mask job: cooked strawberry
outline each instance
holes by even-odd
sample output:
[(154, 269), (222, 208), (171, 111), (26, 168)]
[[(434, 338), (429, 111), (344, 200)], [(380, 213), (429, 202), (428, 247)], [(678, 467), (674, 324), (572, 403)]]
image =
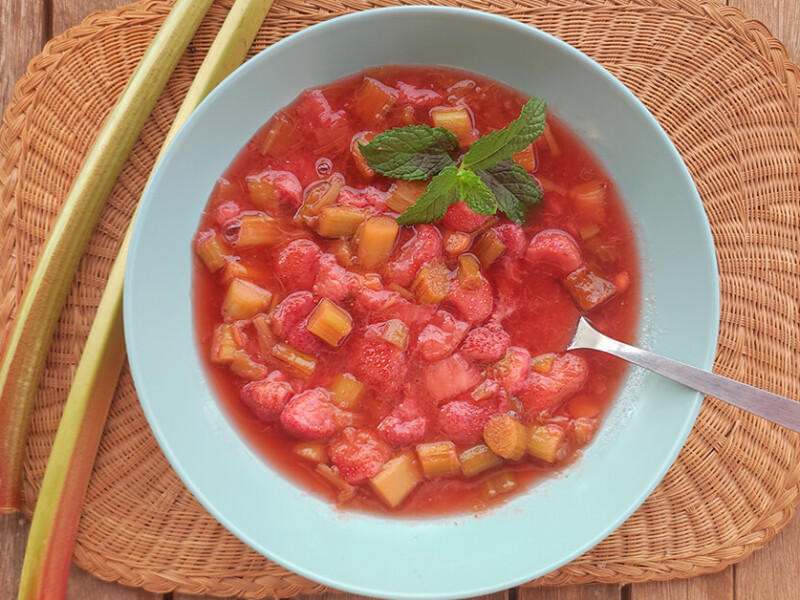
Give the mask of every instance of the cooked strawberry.
[(426, 394), (435, 407), (445, 401), (471, 389), (481, 381), (481, 377), (476, 367), (457, 353), (439, 361), (431, 364), (423, 369), (421, 378)]
[(266, 422), (277, 421), (294, 391), (280, 371), (275, 371), (263, 380), (249, 383), (243, 387), (240, 393), (240, 397), (244, 404), (260, 419)]
[(403, 384), (406, 375), (405, 352), (384, 340), (380, 335), (377, 325), (369, 325), (366, 330), (363, 338), (356, 342), (353, 360), (357, 377), (362, 381), (375, 387), (378, 392), (388, 394), (397, 392)]
[(346, 299), (350, 294), (353, 277), (345, 268), (338, 264), (334, 256), (326, 253), (321, 256), (318, 262), (319, 267), (316, 276), (316, 280), (313, 287), (314, 293), (322, 297), (326, 297), (335, 302), (340, 302)]
[(380, 439), (374, 430), (367, 428), (359, 428), (347, 427), (327, 447), (328, 454), (333, 464), (345, 480), (351, 484), (357, 484), (376, 475), (391, 456), (392, 452), (386, 443)]
[(425, 360), (432, 362), (443, 358), (452, 353), (461, 341), (469, 328), (468, 323), (457, 320), (447, 311), (441, 310), (436, 312), (431, 322), (422, 329), (417, 340), (417, 349)]
[(416, 234), (402, 246), (396, 258), (391, 259), (384, 268), (384, 273), (387, 281), (405, 287), (410, 286), (420, 267), (442, 255), (442, 241), (441, 236), (437, 229), (429, 224), (415, 226)]
[(225, 225), (230, 221), (239, 216), (242, 211), (241, 207), (234, 201), (228, 201), (220, 204), (213, 209), (214, 220), (221, 227)]
[(526, 251), (526, 237), (524, 231), (521, 226), (514, 223), (504, 223), (493, 228), (497, 237), (505, 246), (504, 256), (510, 259), (517, 259), (522, 257)]
[(386, 211), (385, 201), (388, 194), (376, 188), (371, 186), (361, 189), (345, 186), (339, 193), (337, 200), (337, 204), (359, 208), (373, 208), (379, 213)]
[(432, 318), (436, 311), (435, 306), (413, 304), (402, 297), (397, 292), (386, 290), (374, 290), (362, 288), (356, 291), (353, 312), (357, 317), (367, 323), (372, 323), (386, 321), (392, 319), (401, 319), (409, 328), (424, 327)]
[(492, 287), (486, 279), (482, 277), (482, 282), (480, 286), (475, 289), (469, 289), (462, 287), (458, 279), (454, 280), (449, 290), (446, 300), (458, 309), (462, 316), (470, 323), (477, 323), (483, 321), (492, 313), (493, 303)]
[(466, 337), (460, 348), (461, 353), (467, 358), (475, 362), (481, 362), (486, 363), (496, 361), (503, 357), (510, 344), (511, 337), (498, 323), (489, 323), (487, 325), (473, 329)]
[(315, 89), (302, 94), (297, 105), (296, 112), (300, 126), (304, 133), (316, 142), (316, 150), (330, 153), (342, 153), (347, 146), (340, 143), (341, 139), (349, 137), (350, 130), (346, 114), (343, 110), (333, 111), (330, 105), (321, 90)]
[(396, 87), (399, 93), (398, 100), (398, 104), (409, 104), (415, 106), (424, 106), (428, 107), (437, 106), (442, 103), (442, 98), (440, 94), (432, 90), (426, 89), (420, 89), (403, 82), (397, 82)]
[(303, 291), (290, 294), (278, 304), (272, 316), (272, 328), (275, 335), (282, 339), (287, 339), (289, 333), (311, 313), (316, 304), (313, 294), (307, 291)]
[(409, 446), (421, 442), (424, 438), (428, 428), (428, 417), (420, 407), (417, 400), (412, 397), (407, 397), (400, 404), (395, 406), (390, 413), (379, 424), (377, 428), (381, 436), (390, 444), (395, 447)]
[(498, 381), (510, 394), (515, 394), (521, 390), (527, 378), (530, 371), (530, 363), (531, 357), (529, 352), (525, 348), (517, 347), (510, 347), (503, 358), (489, 367), (486, 372), (487, 376)]
[(457, 444), (475, 444), (481, 440), (484, 427), (496, 410), (494, 407), (480, 404), (468, 399), (457, 399), (443, 405), (438, 409), (436, 425), (440, 433), (446, 438)]
[(452, 230), (470, 233), (476, 230), (488, 220), (488, 217), (474, 212), (464, 202), (459, 202), (450, 206), (441, 221), (442, 225)]
[(318, 440), (330, 437), (339, 430), (337, 415), (338, 409), (328, 400), (328, 392), (323, 388), (314, 388), (296, 395), (287, 403), (280, 416), (280, 421), (285, 430), (291, 435), (300, 439), (311, 440)]
[(322, 339), (312, 333), (307, 328), (308, 320), (306, 317), (293, 328), (289, 330), (286, 340), (290, 345), (300, 351), (314, 356), (318, 356), (331, 348)]
[(588, 376), (588, 364), (584, 358), (576, 354), (567, 352), (556, 357), (549, 371), (543, 374), (535, 371), (531, 371), (525, 381), (519, 396), (523, 409), (523, 417), (528, 422), (533, 421), (538, 413), (551, 410), (558, 406), (567, 398), (582, 388)]
[(554, 277), (565, 277), (577, 269), (583, 264), (580, 249), (575, 241), (568, 233), (558, 230), (545, 230), (534, 236), (529, 245), (526, 252), (526, 260), (544, 272)]
[(316, 278), (319, 266), (319, 260), (321, 253), (320, 249), (313, 241), (306, 239), (298, 239), (289, 243), (280, 251), (275, 266), (275, 273), (286, 288), (290, 290), (310, 290)]

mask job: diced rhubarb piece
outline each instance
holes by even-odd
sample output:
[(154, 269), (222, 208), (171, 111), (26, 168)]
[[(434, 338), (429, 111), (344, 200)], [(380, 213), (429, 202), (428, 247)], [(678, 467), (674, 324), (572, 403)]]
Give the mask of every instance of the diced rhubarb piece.
[(261, 380), (266, 377), (269, 371), (266, 366), (255, 361), (243, 350), (237, 350), (234, 354), (233, 358), (229, 365), (232, 372), (239, 377), (253, 381)]
[(530, 427), (527, 442), (527, 453), (536, 458), (549, 463), (554, 463), (562, 458), (560, 450), (562, 449), (566, 434), (560, 426), (553, 424)]
[(398, 99), (398, 103), (405, 104), (410, 104), (414, 106), (436, 106), (441, 104), (442, 98), (440, 94), (430, 89), (423, 89), (417, 88), (409, 84), (402, 82), (397, 82), (397, 87), (399, 94)]
[(546, 374), (550, 372), (554, 363), (556, 356), (554, 353), (547, 353), (535, 357), (531, 359), (531, 369), (536, 372), (542, 374)]
[(556, 230), (545, 230), (535, 235), (531, 241), (526, 252), (526, 260), (531, 264), (539, 268), (545, 273), (554, 277), (563, 278), (578, 269), (583, 263), (580, 249), (574, 239), (564, 231)]
[(544, 192), (551, 192), (559, 196), (566, 196), (567, 192), (566, 188), (565, 188), (556, 182), (550, 179), (537, 174), (536, 178)]
[(505, 250), (504, 255), (512, 259), (518, 259), (525, 255), (527, 244), (526, 236), (522, 227), (514, 223), (505, 223), (494, 227), (493, 226), (492, 230), (499, 241), (505, 245)]
[(558, 157), (561, 153), (561, 148), (559, 143), (548, 122), (544, 128), (543, 135), (542, 137), (549, 152), (552, 157)]
[(519, 398), (523, 406), (523, 416), (527, 422), (532, 422), (540, 412), (552, 410), (558, 406), (566, 399), (582, 388), (588, 376), (588, 363), (582, 356), (569, 352), (556, 356), (549, 372), (545, 374), (541, 374), (535, 371), (531, 371), (526, 379), (523, 387), (519, 394)]
[(369, 210), (364, 208), (358, 208), (350, 206), (329, 206), (322, 209), (315, 224), (315, 228), (318, 234), (323, 237), (349, 237), (353, 236), (361, 225), (370, 215)]
[(531, 359), (530, 354), (525, 348), (517, 347), (510, 347), (503, 358), (499, 361), (490, 366), (487, 370), (487, 376), (499, 382), (509, 393), (514, 394), (518, 393), (524, 386), (530, 371), (530, 363)]
[(474, 139), (472, 117), (469, 111), (465, 108), (443, 107), (438, 107), (431, 110), (430, 114), (433, 121), (434, 127), (442, 127), (452, 132), (458, 138), (461, 145), (464, 146), (469, 145)]
[(266, 379), (251, 382), (243, 387), (240, 393), (240, 397), (243, 403), (261, 420), (267, 422), (277, 421), (286, 405), (293, 394), (293, 390), (290, 384), (284, 381), (278, 381), (268, 376)]
[(596, 224), (591, 224), (580, 226), (578, 232), (580, 236), (583, 241), (590, 239), (595, 236), (600, 232), (600, 227)]
[(470, 79), (466, 79), (458, 82), (447, 88), (448, 95), (446, 99), (448, 104), (456, 104), (456, 103), (475, 91), (477, 86), (476, 82)]
[(369, 480), (370, 487), (385, 504), (391, 508), (398, 507), (423, 479), (419, 464), (413, 452), (409, 450), (398, 454), (386, 463), (380, 472)]
[(496, 414), (490, 418), (483, 430), (483, 438), (487, 446), (497, 455), (502, 458), (517, 461), (521, 459), (525, 454), (527, 446), (527, 431), (525, 426), (519, 421), (510, 415), (506, 414)]
[(531, 172), (535, 171), (536, 167), (536, 162), (533, 143), (531, 144), (519, 152), (512, 155), (514, 162), (525, 169), (526, 171)]
[(212, 362), (223, 364), (227, 364), (231, 363), (237, 350), (239, 350), (234, 334), (234, 329), (232, 325), (227, 323), (222, 323), (214, 331), (212, 341), (210, 358)]
[(435, 315), (432, 321), (422, 329), (417, 340), (417, 349), (426, 361), (430, 362), (442, 359), (452, 353), (461, 341), (469, 328), (468, 324), (454, 318), (449, 312), (440, 310)]
[(379, 332), (380, 325), (369, 325), (363, 338), (357, 341), (354, 352), (354, 366), (359, 379), (373, 386), (381, 393), (394, 393), (400, 389), (404, 381), (407, 368), (405, 364), (405, 352), (381, 338)]
[(359, 381), (352, 375), (348, 373), (344, 373), (336, 376), (330, 386), (331, 401), (340, 408), (344, 410), (352, 410), (357, 407), (364, 393), (365, 389), (364, 384)]
[(457, 444), (476, 444), (481, 440), (484, 428), (495, 411), (492, 407), (479, 404), (471, 400), (457, 399), (446, 403), (438, 409), (436, 425), (442, 436), (450, 439)]
[(404, 213), (407, 209), (414, 205), (426, 190), (427, 186), (426, 182), (398, 180), (391, 187), (389, 191), (389, 195), (386, 200), (386, 204), (391, 210), (400, 214)]
[(383, 270), (388, 281), (406, 287), (411, 285), (420, 268), (427, 263), (441, 257), (442, 251), (442, 241), (438, 230), (432, 225), (423, 224), (414, 227), (414, 234), (400, 249), (398, 254), (387, 263)]
[(369, 125), (375, 124), (382, 120), (397, 100), (398, 94), (397, 90), (393, 89), (370, 77), (365, 77), (361, 87), (356, 91), (354, 99), (351, 105), (351, 109), (361, 120)]
[(296, 239), (287, 244), (279, 253), (275, 265), (275, 273), (283, 285), (290, 290), (310, 290), (317, 276), (318, 264), (321, 253), (319, 246), (311, 240), (305, 239)]
[(443, 241), (444, 252), (449, 257), (453, 258), (458, 256), (467, 251), (471, 247), (472, 239), (468, 234), (461, 232), (448, 232)]
[(287, 344), (282, 343), (278, 343), (273, 346), (271, 352), (273, 357), (281, 361), (294, 374), (303, 379), (307, 379), (311, 377), (315, 371), (317, 362), (316, 358), (301, 351)]
[(416, 451), (424, 476), (429, 479), (453, 476), (459, 474), (460, 470), (460, 462), (458, 453), (455, 444), (450, 441), (439, 441), (420, 444), (416, 445)]
[(230, 260), (224, 265), (221, 275), (221, 282), (229, 284), (235, 279), (247, 280), (253, 282), (268, 276), (268, 271), (261, 266), (244, 263), (240, 260)]
[(234, 232), (233, 243), (236, 248), (249, 248), (271, 246), (277, 243), (282, 239), (282, 235), (280, 231), (276, 220), (262, 213), (245, 213), (240, 216), (238, 220), (238, 226), (234, 227)]
[(463, 342), (460, 349), (461, 354), (471, 361), (482, 363), (486, 363), (500, 360), (505, 354), (510, 344), (511, 336), (497, 323), (490, 323), (484, 326), (476, 328), (469, 332)]
[(581, 310), (585, 311), (589, 311), (608, 300), (616, 294), (616, 289), (613, 283), (601, 277), (587, 267), (583, 266), (568, 275), (563, 282), (565, 287)]
[(333, 347), (338, 347), (351, 331), (353, 326), (353, 320), (349, 313), (328, 299), (323, 298), (308, 317), (306, 327), (309, 331)]
[(422, 370), (421, 380), (427, 392), (427, 397), (435, 407), (447, 400), (470, 390), (482, 381), (479, 371), (475, 366), (458, 354), (454, 354), (442, 360), (427, 366)]
[(458, 267), (457, 274), (460, 286), (465, 289), (472, 290), (480, 288), (483, 283), (483, 278), (481, 272), (481, 266), (477, 259), (472, 254), (462, 254), (458, 260)]
[(505, 244), (501, 241), (493, 229), (489, 229), (479, 235), (475, 240), (472, 247), (472, 251), (477, 257), (484, 268), (491, 266), (504, 252), (506, 248)]
[(291, 134), (295, 130), (295, 125), (284, 111), (280, 111), (271, 119), (260, 133), (260, 143), (259, 147), (262, 154), (269, 155), (277, 157), (281, 155), (288, 149), (288, 145), (293, 138)]
[(493, 452), (484, 444), (478, 444), (464, 451), (460, 455), (461, 471), (464, 476), (468, 477), (472, 477), (502, 464), (503, 460)]
[(292, 450), (298, 457), (311, 462), (321, 464), (327, 463), (328, 459), (326, 447), (324, 444), (312, 442), (302, 442), (293, 446)]
[(319, 463), (316, 468), (316, 472), (324, 478), (337, 492), (337, 498), (339, 502), (344, 502), (351, 498), (355, 493), (356, 489), (345, 481), (339, 472), (328, 465)]
[(487, 222), (488, 217), (477, 213), (473, 211), (463, 202), (459, 202), (450, 206), (441, 221), (442, 225), (452, 230), (461, 232), (470, 233), (474, 232)]
[(482, 496), (487, 501), (491, 501), (500, 496), (508, 493), (516, 489), (517, 484), (515, 476), (512, 472), (504, 471), (496, 474), (490, 477), (484, 481), (482, 489)]
[(340, 192), (344, 185), (344, 179), (339, 173), (335, 173), (327, 180), (322, 180), (311, 184), (305, 189), (303, 203), (298, 214), (302, 219), (309, 219), (318, 215), (324, 208), (333, 204), (336, 200)]
[(391, 344), (399, 349), (403, 350), (407, 347), (409, 332), (408, 326), (404, 322), (399, 319), (391, 319), (379, 325), (379, 331), (378, 335), (387, 342)]
[(230, 249), (220, 234), (213, 232), (206, 232), (200, 236), (196, 242), (195, 247), (196, 252), (210, 272), (214, 272), (225, 266), (228, 261), (233, 258), (232, 253)]
[(352, 159), (357, 169), (364, 179), (371, 180), (375, 175), (375, 171), (369, 165), (367, 161), (361, 152), (360, 145), (367, 145), (375, 135), (371, 133), (364, 132), (354, 135), (351, 141), (350, 150)]
[(351, 484), (358, 484), (377, 475), (392, 455), (390, 448), (377, 434), (373, 429), (347, 427), (327, 446), (328, 454), (332, 463), (347, 482)]
[(580, 392), (574, 395), (565, 402), (564, 407), (567, 414), (576, 419), (581, 418), (595, 418), (599, 416), (603, 408), (591, 394)]
[(407, 397), (399, 404), (394, 407), (388, 416), (381, 421), (377, 428), (381, 436), (394, 447), (406, 447), (419, 442), (424, 439), (428, 429), (429, 422), (427, 416), (419, 406), (418, 401), (412, 397)]
[(359, 233), (357, 244), (357, 257), (361, 266), (366, 269), (374, 269), (381, 265), (390, 257), (399, 232), (399, 226), (396, 220), (390, 217), (377, 216), (369, 218), (365, 221)]
[(354, 259), (354, 255), (349, 240), (342, 238), (338, 238), (331, 243), (328, 248), (338, 263), (344, 267), (348, 268), (352, 266)]
[(478, 323), (488, 318), (491, 313), (494, 304), (491, 286), (488, 281), (484, 278), (481, 286), (476, 289), (464, 289), (457, 280), (451, 285), (447, 298), (447, 301), (459, 310), (462, 316), (470, 323)]
[(339, 431), (337, 416), (338, 409), (329, 401), (327, 392), (322, 388), (314, 388), (295, 395), (289, 400), (280, 416), (280, 422), (286, 432), (297, 438), (305, 440), (319, 440), (329, 438)]
[(598, 429), (598, 421), (594, 418), (581, 417), (573, 420), (570, 425), (572, 436), (576, 443), (580, 446), (585, 446), (591, 442)]
[(302, 203), (303, 191), (301, 184), (293, 172), (268, 170), (258, 174), (247, 176), (246, 181), (251, 200), (256, 209), (274, 214), (280, 213), (293, 214)]
[(411, 287), (412, 292), (415, 294), (417, 300), (422, 304), (437, 304), (443, 301), (447, 296), (450, 286), (450, 273), (445, 264), (441, 261), (436, 260), (424, 265), (419, 269)]
[(350, 296), (353, 277), (346, 269), (339, 265), (334, 256), (329, 254), (323, 254), (319, 260), (316, 280), (313, 289), (314, 293), (319, 296), (327, 297), (334, 301), (341, 302)]
[(272, 299), (272, 293), (248, 281), (238, 279), (234, 279), (229, 286), (222, 304), (222, 312), (227, 321), (247, 319), (258, 313), (263, 312), (269, 307)]
[(594, 179), (577, 185), (570, 189), (569, 194), (572, 200), (578, 219), (580, 223), (600, 223), (605, 219), (606, 207), (606, 200), (608, 181)]
[(409, 290), (401, 286), (396, 283), (391, 283), (387, 286), (388, 290), (398, 293), (403, 299), (410, 301), (414, 301), (414, 297), (413, 293)]

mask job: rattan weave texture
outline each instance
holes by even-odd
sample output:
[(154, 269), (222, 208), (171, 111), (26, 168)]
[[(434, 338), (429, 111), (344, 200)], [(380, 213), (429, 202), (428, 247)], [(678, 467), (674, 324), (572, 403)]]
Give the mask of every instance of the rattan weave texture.
[[(438, 2), (496, 12), (539, 27), (581, 49), (621, 79), (653, 112), (683, 155), (701, 193), (713, 231), (721, 275), (721, 319), (715, 371), (796, 399), (800, 394), (800, 172), (800, 71), (764, 26), (721, 4), (700, 0), (445, 0)], [(800, 438), (731, 407), (707, 399), (689, 440), (670, 472), (642, 507), (620, 528), (590, 552), (534, 583), (628, 582), (691, 576), (718, 570), (758, 549), (787, 522), (800, 495)], [(100, 577), (159, 592), (172, 591), (255, 598), (316, 592), (324, 588), (272, 564), (236, 540), (199, 506), (171, 469), (150, 433), (126, 368), (114, 399), (84, 508), (75, 554), (76, 563)], [(99, 13), (50, 42), (30, 65), (6, 111), (0, 135), (0, 323), (9, 323), (37, 253), (96, 133), (170, 6), (168, 1), (148, 0), (107, 13)], [(232, 0), (217, 1), (166, 89), (122, 173), (85, 256), (63, 312), (37, 402), (27, 453), (24, 491), (26, 512), (32, 511), (68, 387), (116, 250), (168, 126)], [(300, 29), (344, 12), (401, 3), (397, 0), (278, 0), (253, 47), (258, 50)]]

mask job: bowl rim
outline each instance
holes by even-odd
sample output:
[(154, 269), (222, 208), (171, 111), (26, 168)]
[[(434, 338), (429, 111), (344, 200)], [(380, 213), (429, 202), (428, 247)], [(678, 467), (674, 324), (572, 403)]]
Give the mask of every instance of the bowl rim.
[[(371, 9), (335, 17), (297, 32), (273, 44), (250, 59), (222, 82), (196, 109), (178, 133), (153, 176), (142, 197), (142, 208), (148, 206), (171, 154), (196, 123), (202, 119), (207, 107), (259, 66), (261, 61), (281, 49), (302, 43), (309, 37), (323, 34), (330, 29), (396, 14), (426, 16), (431, 14), (456, 15), (495, 23), (522, 31), (557, 49), (592, 69), (613, 86), (616, 92), (626, 97), (652, 125), (662, 144), (681, 165), (686, 184), (693, 190), (700, 219), (705, 226), (706, 236), (701, 242), (713, 260), (714, 279), (709, 283), (713, 290), (710, 308), (715, 317), (712, 334), (707, 341), (702, 368), (711, 369), (717, 344), (719, 316), (719, 276), (711, 231), (694, 183), (679, 153), (657, 120), (629, 89), (598, 63), (567, 43), (539, 29), (503, 16), (472, 9), (436, 6), (396, 6)], [(180, 460), (161, 429), (150, 402), (144, 392), (140, 396), (144, 413), (162, 451), (185, 485), (200, 502), (223, 526), (256, 551), (291, 571), (337, 589), (358, 594), (400, 599), (421, 598), (444, 599), (486, 594), (516, 586), (560, 567), (589, 550), (615, 530), (639, 507), (661, 481), (678, 454), (691, 430), (702, 403), (703, 395), (697, 392), (690, 408), (687, 412), (682, 436), (678, 436), (663, 461), (661, 469), (652, 474), (648, 483), (634, 501), (600, 532), (570, 553), (532, 573), (524, 574), (504, 581), (487, 583), (483, 588), (458, 589), (445, 593), (412, 593), (372, 589), (317, 573), (264, 547), (263, 543), (233, 524), (184, 470)], [(126, 283), (130, 282), (137, 267), (138, 247), (142, 237), (138, 219), (131, 242), (126, 272)], [(134, 382), (142, 381), (143, 374), (135, 348), (137, 334), (128, 335), (129, 359)], [(130, 286), (126, 284), (124, 295), (124, 317), (127, 332), (135, 321)]]

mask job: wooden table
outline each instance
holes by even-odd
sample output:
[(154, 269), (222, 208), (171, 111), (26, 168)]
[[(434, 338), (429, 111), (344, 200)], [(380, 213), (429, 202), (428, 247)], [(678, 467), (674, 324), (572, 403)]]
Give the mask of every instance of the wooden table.
[[(746, 560), (719, 573), (689, 580), (629, 585), (591, 585), (560, 588), (519, 588), (485, 597), (493, 600), (788, 600), (800, 597), (800, 516), (795, 516), (788, 526), (765, 547)], [(78, 23), (91, 12), (115, 8), (133, 0), (0, 0), (0, 109), (4, 109), (10, 99), (14, 83), (22, 75), (29, 60), (39, 53), (46, 41)], [(726, 4), (740, 8), (747, 14), (764, 22), (774, 35), (783, 41), (794, 61), (800, 61), (800, 2), (796, 0), (725, 0)], [(0, 599), (15, 598), (29, 524), (20, 515), (0, 516)], [(193, 597), (180, 594), (155, 594), (102, 581), (73, 566), (67, 597), (76, 600), (188, 600)], [(318, 598), (322, 600), (352, 600), (353, 595), (329, 594)]]

